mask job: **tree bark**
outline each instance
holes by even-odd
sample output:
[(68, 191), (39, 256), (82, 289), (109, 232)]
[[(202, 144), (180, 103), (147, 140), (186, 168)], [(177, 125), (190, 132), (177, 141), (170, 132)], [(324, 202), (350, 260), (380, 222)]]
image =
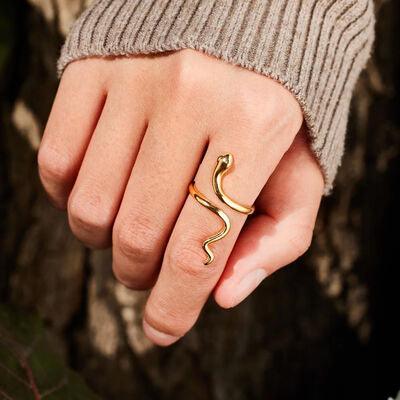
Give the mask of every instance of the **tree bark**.
[(127, 290), (112, 278), (110, 251), (88, 251), (70, 234), (65, 214), (51, 208), (44, 195), (37, 176), (36, 153), (57, 85), (55, 66), (61, 44), (70, 24), (86, 4), (81, 0), (32, 0), (28, 2), (7, 0), (11, 18), (15, 21), (13, 47), (0, 77), (0, 107), (2, 122), (0, 126), (1, 238), (0, 294), (3, 300), (39, 313), (56, 336), (62, 353), (69, 364), (83, 375), (94, 390), (106, 399), (282, 399), (385, 399), (395, 394), (400, 387), (396, 369), (390, 367), (390, 360), (399, 361), (399, 352), (396, 301), (398, 270), (396, 255), (399, 222), (400, 138), (399, 90), (400, 58), (397, 39), (400, 34), (400, 3), (395, 1), (376, 1), (377, 35), (374, 55), (358, 84), (353, 101), (346, 152), (333, 195), (324, 199), (319, 216), (313, 245), (305, 257), (270, 277), (249, 299), (233, 310), (223, 311), (210, 300), (192, 333), (169, 349), (154, 348), (145, 338), (141, 329), (141, 313), (147, 294)]

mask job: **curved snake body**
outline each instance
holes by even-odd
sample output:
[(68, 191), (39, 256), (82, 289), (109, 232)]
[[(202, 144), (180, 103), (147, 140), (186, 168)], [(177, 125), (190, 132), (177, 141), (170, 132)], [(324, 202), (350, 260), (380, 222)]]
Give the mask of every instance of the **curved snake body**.
[(202, 246), (208, 257), (204, 264), (207, 265), (211, 263), (214, 259), (214, 255), (209, 246), (210, 244), (222, 239), (227, 235), (231, 227), (230, 221), (227, 215), (220, 209), (214, 205), (208, 200), (205, 197), (196, 187), (194, 180), (189, 186), (189, 191), (192, 196), (202, 205), (220, 217), (224, 223), (224, 227), (219, 231), (215, 234), (211, 236), (204, 241)]
[[(212, 178), (212, 185), (214, 191), (220, 200), (234, 210), (246, 214), (252, 214), (254, 211), (254, 206), (247, 206), (239, 204), (226, 195), (223, 189), (222, 184), (223, 176), (233, 167), (233, 155), (229, 153), (218, 157)], [(202, 246), (207, 255), (207, 260), (203, 263), (206, 265), (210, 264), (214, 259), (214, 255), (209, 246), (210, 244), (220, 240), (226, 236), (231, 228), (231, 224), (229, 218), (226, 213), (210, 202), (196, 187), (194, 180), (189, 186), (189, 193), (193, 196), (196, 201), (220, 217), (224, 223), (224, 227), (219, 231), (205, 240)]]

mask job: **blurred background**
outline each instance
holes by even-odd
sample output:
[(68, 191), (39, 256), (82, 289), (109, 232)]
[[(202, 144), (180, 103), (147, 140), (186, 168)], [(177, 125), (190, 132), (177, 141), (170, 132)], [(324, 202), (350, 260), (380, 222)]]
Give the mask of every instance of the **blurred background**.
[(145, 339), (141, 330), (141, 313), (146, 294), (127, 290), (115, 282), (111, 273), (111, 257), (109, 251), (95, 252), (87, 250), (70, 235), (65, 215), (53, 209), (46, 200), (39, 183), (36, 165), (36, 152), (57, 86), (55, 67), (61, 44), (70, 24), (86, 5), (84, 0), (0, 0), (0, 390), (0, 399), (87, 399), (99, 397), (103, 399), (230, 399), (387, 399), (400, 389), (399, 262), (398, 258), (400, 217), (400, 2), (396, 0), (376, 1), (377, 27), (374, 55), (358, 83), (352, 105), (346, 152), (333, 195), (323, 201), (312, 247), (305, 257), (266, 280), (253, 296), (232, 311), (221, 310), (210, 300), (193, 332), (169, 349), (155, 348)]

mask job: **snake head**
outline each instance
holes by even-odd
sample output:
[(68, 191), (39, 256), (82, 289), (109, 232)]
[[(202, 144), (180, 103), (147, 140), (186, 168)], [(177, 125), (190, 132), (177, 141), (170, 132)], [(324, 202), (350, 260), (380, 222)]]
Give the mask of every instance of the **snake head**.
[(218, 157), (218, 163), (224, 168), (222, 169), (227, 169), (231, 167), (233, 163), (233, 158), (232, 154), (228, 153), (224, 155)]

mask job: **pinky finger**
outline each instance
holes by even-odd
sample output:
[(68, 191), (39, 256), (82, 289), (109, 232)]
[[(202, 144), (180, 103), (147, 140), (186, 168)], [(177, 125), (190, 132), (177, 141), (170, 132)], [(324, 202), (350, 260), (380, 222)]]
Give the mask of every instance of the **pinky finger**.
[(266, 277), (282, 267), (292, 262), (305, 253), (311, 242), (313, 230), (323, 191), (324, 182), (320, 168), (309, 149), (304, 133), (300, 133), (282, 160), (264, 188), (256, 202), (257, 214), (250, 218), (244, 227), (237, 241), (228, 261), (224, 272), (214, 292), (214, 297), (220, 306), (226, 308), (234, 307), (247, 297)]

